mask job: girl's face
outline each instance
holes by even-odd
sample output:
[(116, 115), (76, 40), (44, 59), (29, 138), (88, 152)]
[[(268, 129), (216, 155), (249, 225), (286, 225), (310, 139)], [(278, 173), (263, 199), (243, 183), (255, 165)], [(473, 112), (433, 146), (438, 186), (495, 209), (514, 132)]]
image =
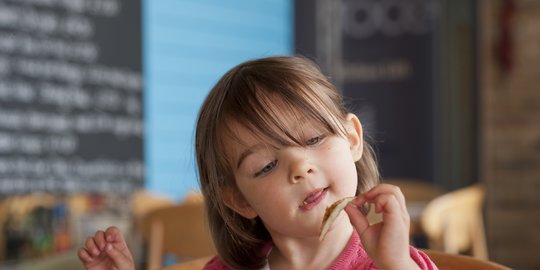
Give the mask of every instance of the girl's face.
[(293, 237), (318, 237), (326, 207), (341, 198), (355, 195), (358, 182), (355, 163), (362, 156), (362, 132), (360, 122), (355, 115), (349, 114), (346, 119), (347, 136), (343, 136), (331, 134), (316, 128), (308, 123), (291, 123), (287, 126), (299, 129), (292, 132), (298, 133), (305, 146), (277, 146), (270, 141), (263, 141), (241, 125), (232, 126), (235, 134), (241, 141), (231, 140), (225, 145), (230, 158), (237, 186), (243, 196), (235, 196), (233, 192), (224, 192), (225, 203), (246, 218), (260, 217), (273, 238), (278, 236)]

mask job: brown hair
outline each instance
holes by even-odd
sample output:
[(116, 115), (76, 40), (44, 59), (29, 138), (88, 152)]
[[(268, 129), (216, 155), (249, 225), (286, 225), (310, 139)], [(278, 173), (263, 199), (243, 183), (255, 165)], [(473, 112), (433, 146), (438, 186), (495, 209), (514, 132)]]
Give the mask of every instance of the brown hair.
[[(339, 134), (345, 136), (344, 120), (347, 113), (339, 93), (313, 62), (302, 57), (270, 57), (246, 62), (231, 69), (216, 84), (208, 95), (201, 108), (196, 128), (196, 153), (201, 189), (205, 199), (207, 215), (215, 246), (220, 257), (226, 264), (235, 269), (250, 269), (261, 268), (266, 262), (266, 255), (262, 250), (265, 243), (270, 240), (270, 235), (260, 220), (248, 220), (224, 205), (222, 196), (223, 188), (227, 187), (239, 193), (235, 181), (232, 167), (225, 148), (224, 138), (235, 139), (230, 124), (234, 122), (242, 125), (254, 134), (271, 140), (280, 145), (302, 145), (297, 134), (293, 134), (282, 117), (294, 117), (305, 122), (315, 123), (332, 134)], [(357, 194), (366, 190), (379, 182), (379, 174), (373, 152), (368, 143), (364, 142), (363, 156), (356, 164), (358, 175), (358, 185)]]

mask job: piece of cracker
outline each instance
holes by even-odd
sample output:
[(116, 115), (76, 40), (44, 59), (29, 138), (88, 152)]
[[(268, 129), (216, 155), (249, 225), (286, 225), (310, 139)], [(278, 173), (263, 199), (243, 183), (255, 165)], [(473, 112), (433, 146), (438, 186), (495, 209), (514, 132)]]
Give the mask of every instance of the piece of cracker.
[(328, 232), (331, 226), (335, 221), (339, 215), (340, 213), (345, 207), (348, 203), (354, 199), (354, 197), (345, 197), (335, 202), (331, 205), (326, 208), (325, 213), (322, 224), (320, 233), (319, 240), (322, 241)]

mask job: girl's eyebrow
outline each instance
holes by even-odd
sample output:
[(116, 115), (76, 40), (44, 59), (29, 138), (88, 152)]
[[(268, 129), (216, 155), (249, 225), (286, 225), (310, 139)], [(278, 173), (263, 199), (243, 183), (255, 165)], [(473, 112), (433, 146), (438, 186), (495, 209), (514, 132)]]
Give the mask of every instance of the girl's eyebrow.
[(259, 143), (249, 147), (243, 151), (242, 152), (239, 157), (237, 164), (237, 169), (239, 168), (242, 163), (249, 155), (253, 154), (258, 151), (262, 149), (267, 149), (269, 146), (275, 149), (279, 149), (279, 147), (278, 146), (274, 146), (264, 143)]
[(265, 147), (264, 144), (260, 143), (249, 147), (243, 151), (242, 152), (239, 157), (237, 164), (237, 169), (238, 169), (244, 160), (250, 155), (254, 153), (258, 150)]

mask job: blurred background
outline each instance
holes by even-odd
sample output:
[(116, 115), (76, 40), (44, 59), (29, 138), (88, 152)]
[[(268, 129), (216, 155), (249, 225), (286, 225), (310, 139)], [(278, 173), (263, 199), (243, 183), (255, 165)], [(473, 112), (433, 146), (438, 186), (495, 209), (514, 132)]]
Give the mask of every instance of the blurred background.
[[(398, 184), (408, 198), (415, 231), (411, 236), (416, 246), (434, 248), (426, 227), (421, 224), (427, 205), (438, 197), (473, 186), (481, 187), (482, 195), (474, 226), (482, 228), (485, 258), (518, 269), (540, 269), (540, 93), (540, 0), (281, 0), (241, 1), (193, 0), (171, 1), (83, 0), (0, 0), (0, 269), (58, 269), (60, 264), (67, 269), (81, 269), (76, 260), (75, 250), (97, 230), (114, 224), (127, 232), (138, 263), (148, 266), (148, 238), (143, 231), (147, 214), (158, 208), (197, 200), (198, 184), (193, 149), (194, 127), (198, 109), (209, 90), (228, 69), (248, 59), (277, 55), (302, 55), (314, 60), (342, 92), (348, 107), (361, 118), (368, 141), (375, 145), (383, 181)], [(472, 246), (457, 252), (474, 254)]]

